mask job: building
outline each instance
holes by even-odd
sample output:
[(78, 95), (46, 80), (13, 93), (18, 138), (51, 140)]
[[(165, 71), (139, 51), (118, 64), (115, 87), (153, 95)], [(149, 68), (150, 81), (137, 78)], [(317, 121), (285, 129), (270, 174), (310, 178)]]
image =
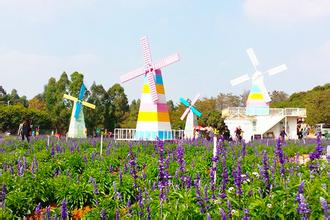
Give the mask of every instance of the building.
[(225, 118), (224, 122), (228, 127), (233, 138), (235, 134), (235, 130), (239, 125), (243, 131), (243, 137), (247, 142), (253, 139), (274, 138), (279, 137), (280, 131), (284, 127), (289, 139), (297, 139), (297, 128), (298, 124), (306, 118), (306, 108), (269, 108), (269, 115), (257, 116), (250, 116), (246, 115), (246, 107), (230, 107), (222, 111), (222, 117)]

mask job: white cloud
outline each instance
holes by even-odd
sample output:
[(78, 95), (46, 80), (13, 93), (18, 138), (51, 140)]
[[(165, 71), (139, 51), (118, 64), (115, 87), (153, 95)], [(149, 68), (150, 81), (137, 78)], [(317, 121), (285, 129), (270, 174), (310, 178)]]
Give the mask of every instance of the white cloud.
[(14, 88), (18, 89), (19, 94), (23, 94), (31, 98), (35, 95), (43, 91), (43, 87), (51, 76), (59, 76), (64, 70), (70, 75), (74, 70), (85, 74), (86, 73), (92, 74), (91, 70), (100, 63), (100, 59), (96, 56), (92, 54), (76, 54), (64, 57), (25, 53), (18, 51), (11, 51), (1, 52), (0, 50), (0, 84), (8, 91)]
[(244, 0), (243, 8), (247, 16), (255, 20), (263, 22), (282, 23), (290, 23), (315, 21), (321, 19), (325, 17), (330, 17), (330, 0)]

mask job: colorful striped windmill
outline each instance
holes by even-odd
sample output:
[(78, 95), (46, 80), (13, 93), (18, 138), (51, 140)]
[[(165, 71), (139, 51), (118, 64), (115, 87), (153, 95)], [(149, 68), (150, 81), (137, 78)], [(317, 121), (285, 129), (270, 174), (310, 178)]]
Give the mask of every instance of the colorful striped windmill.
[(179, 99), (181, 103), (187, 107), (187, 108), (183, 114), (180, 119), (183, 120), (187, 117), (185, 125), (185, 130), (184, 132), (185, 138), (193, 138), (194, 136), (194, 127), (198, 126), (197, 125), (197, 117), (201, 117), (202, 115), (202, 113), (197, 110), (194, 105), (199, 98), (201, 96), (199, 95), (200, 94), (196, 95), (192, 101), (188, 99), (186, 100), (182, 98)]
[(257, 69), (259, 62), (252, 48), (249, 48), (247, 51), (249, 57), (254, 67), (255, 71), (251, 78), (246, 74), (231, 81), (232, 86), (240, 84), (251, 79), (252, 85), (247, 101), (246, 106), (246, 114), (251, 116), (258, 115), (269, 115), (269, 103), (271, 100), (268, 93), (263, 80), (264, 74), (268, 74), (270, 76), (274, 75), (286, 70), (287, 66), (284, 64), (268, 70), (266, 72), (262, 72)]
[(85, 138), (87, 137), (83, 112), (82, 109), (83, 106), (86, 106), (90, 108), (95, 109), (95, 105), (89, 103), (84, 101), (83, 100), (86, 90), (84, 83), (82, 83), (79, 94), (78, 98), (76, 98), (72, 96), (64, 94), (64, 98), (70, 100), (74, 102), (74, 104), (71, 117), (69, 129), (67, 136), (70, 138)]
[(165, 91), (161, 71), (160, 69), (175, 62), (179, 61), (179, 55), (176, 53), (166, 58), (154, 63), (152, 62), (150, 48), (148, 40), (146, 36), (145, 36), (140, 39), (143, 50), (144, 60), (145, 66), (132, 71), (128, 73), (120, 78), (121, 84), (140, 76), (144, 76), (145, 78), (142, 93), (136, 130), (135, 139), (152, 140), (156, 140), (157, 137), (164, 140), (168, 139), (172, 139), (171, 127), (167, 104), (166, 102)]

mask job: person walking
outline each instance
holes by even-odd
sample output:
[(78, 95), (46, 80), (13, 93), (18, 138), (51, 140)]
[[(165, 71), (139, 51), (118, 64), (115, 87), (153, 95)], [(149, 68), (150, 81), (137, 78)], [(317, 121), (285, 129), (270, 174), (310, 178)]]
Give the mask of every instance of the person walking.
[(31, 128), (30, 121), (27, 119), (25, 119), (22, 127), (22, 132), (21, 134), (23, 142), (25, 139), (25, 137), (28, 142), (30, 141), (31, 130), (32, 130)]
[(285, 129), (284, 126), (280, 132), (280, 138), (282, 143), (284, 143), (285, 139), (285, 135), (286, 137), (287, 135), (285, 131)]
[(235, 131), (236, 140), (239, 141), (243, 140), (242, 139), (242, 132), (243, 132), (240, 126), (238, 126)]

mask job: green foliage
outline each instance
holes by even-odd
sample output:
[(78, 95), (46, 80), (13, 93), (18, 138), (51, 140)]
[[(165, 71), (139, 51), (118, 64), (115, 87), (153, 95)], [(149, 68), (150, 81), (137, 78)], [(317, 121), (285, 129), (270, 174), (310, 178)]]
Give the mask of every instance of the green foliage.
[(306, 92), (301, 92), (292, 94), (287, 100), (275, 102), (271, 103), (271, 107), (279, 107), (281, 108), (288, 107), (288, 108), (295, 107), (307, 108), (307, 117), (306, 122), (311, 125), (314, 125), (318, 123), (330, 123), (330, 84), (326, 84), (323, 86), (318, 86)]
[[(206, 213), (201, 213), (194, 185), (194, 181), (198, 173), (200, 177), (200, 188), (202, 198), (207, 197), (206, 208), (212, 219), (219, 219), (219, 208), (223, 209), (228, 215), (227, 201), (230, 201), (234, 210), (233, 219), (240, 219), (244, 216), (243, 209), (248, 208), (250, 218), (263, 219), (298, 219), (296, 196), (299, 184), (304, 181), (304, 195), (312, 212), (308, 215), (312, 219), (322, 219), (323, 211), (320, 205), (319, 198), (330, 199), (329, 188), (327, 173), (330, 168), (325, 160), (317, 160), (304, 164), (295, 162), (297, 154), (301, 155), (314, 151), (314, 144), (289, 143), (283, 147), (285, 156), (291, 159), (285, 163), (286, 172), (283, 177), (280, 173), (280, 166), (274, 147), (255, 142), (247, 145), (246, 156), (242, 156), (242, 146), (226, 144), (220, 147), (226, 150), (226, 167), (228, 171), (229, 181), (226, 187), (226, 198), (220, 198), (222, 163), (217, 162), (217, 178), (215, 192), (216, 199), (212, 199), (212, 191), (210, 185), (210, 169), (212, 165), (212, 142), (199, 141), (183, 143), (185, 168), (182, 172), (178, 171), (177, 144), (167, 143), (164, 147), (165, 170), (171, 175), (167, 189), (166, 198), (160, 207), (159, 200), (159, 153), (152, 143), (133, 142), (131, 153), (128, 146), (125, 142), (117, 143), (104, 139), (104, 146), (109, 146), (104, 149), (102, 157), (98, 153), (99, 140), (63, 142), (51, 139), (51, 146), (46, 148), (46, 140), (40, 139), (30, 144), (14, 141), (0, 143), (0, 182), (6, 185), (6, 194), (5, 205), (1, 217), (6, 218), (15, 218), (31, 215), (40, 201), (43, 208), (49, 205), (56, 206), (52, 213), (60, 213), (61, 202), (66, 198), (68, 210), (72, 214), (74, 209), (81, 209), (88, 206), (93, 209), (83, 217), (93, 219), (98, 219), (103, 208), (108, 219), (113, 219), (117, 210), (122, 219), (143, 219), (147, 217), (146, 207), (150, 206), (151, 219), (201, 219), (206, 218)], [(232, 171), (237, 168), (237, 158), (241, 159), (241, 171), (247, 178), (242, 184), (243, 195), (237, 195)], [(269, 173), (272, 186), (271, 191), (266, 191), (264, 180), (261, 173), (263, 164), (262, 155), (264, 151), (268, 153), (270, 169)], [(137, 179), (134, 181), (130, 164), (133, 154), (135, 158)], [(24, 167), (22, 175), (18, 175), (18, 158)], [(142, 192), (143, 199), (142, 210), (138, 201), (138, 192)], [(191, 186), (184, 185), (184, 178), (191, 178)], [(317, 167), (312, 173), (308, 168), (311, 164)], [(131, 209), (126, 205), (129, 199), (131, 203)], [(33, 166), (35, 160), (38, 164), (37, 168)]]
[(50, 123), (51, 123), (51, 120), (47, 112), (34, 109), (29, 109), (24, 107), (20, 105), (13, 105), (15, 106), (10, 105), (8, 106), (4, 105), (0, 105), (0, 131), (5, 132), (3, 131), (8, 131), (14, 134), (16, 134), (20, 123), (22, 122), (24, 118), (28, 118), (32, 120), (32, 123), (35, 127), (40, 126), (41, 129), (48, 128)]

